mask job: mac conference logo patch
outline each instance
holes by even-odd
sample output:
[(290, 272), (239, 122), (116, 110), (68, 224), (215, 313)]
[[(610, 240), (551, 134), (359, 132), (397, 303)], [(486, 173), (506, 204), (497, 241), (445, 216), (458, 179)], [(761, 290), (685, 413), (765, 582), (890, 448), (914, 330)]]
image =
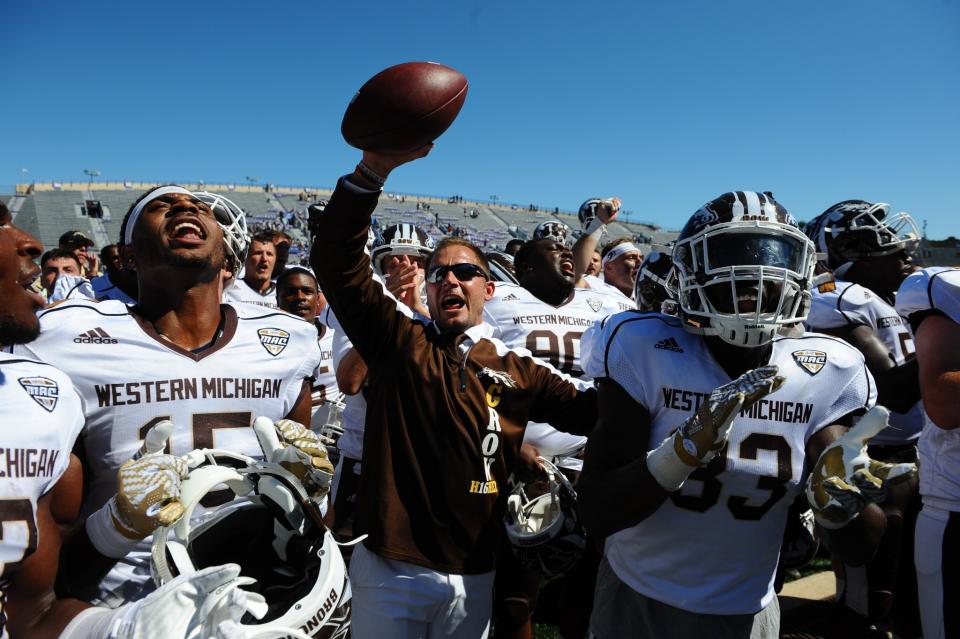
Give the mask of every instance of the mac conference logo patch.
[(279, 355), (286, 347), (289, 341), (290, 334), (282, 329), (274, 328), (262, 328), (257, 331), (262, 346), (273, 356)]
[(587, 305), (595, 312), (599, 312), (599, 311), (602, 306), (602, 300), (595, 298), (587, 298), (586, 301)]
[(47, 411), (51, 412), (55, 409), (59, 396), (59, 389), (58, 385), (55, 381), (45, 377), (25, 377), (18, 380), (21, 386), (28, 394), (31, 398)]
[(824, 351), (808, 350), (802, 350), (791, 353), (796, 363), (812, 375), (815, 375), (821, 371), (827, 362), (827, 355)]

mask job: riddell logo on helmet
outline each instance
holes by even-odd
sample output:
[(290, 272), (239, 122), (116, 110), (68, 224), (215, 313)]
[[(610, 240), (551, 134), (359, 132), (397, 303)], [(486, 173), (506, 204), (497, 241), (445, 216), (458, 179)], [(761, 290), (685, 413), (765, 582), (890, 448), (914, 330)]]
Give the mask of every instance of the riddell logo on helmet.
[(82, 333), (73, 340), (75, 343), (82, 344), (117, 344), (118, 340), (110, 336), (103, 329), (98, 327), (89, 331)]

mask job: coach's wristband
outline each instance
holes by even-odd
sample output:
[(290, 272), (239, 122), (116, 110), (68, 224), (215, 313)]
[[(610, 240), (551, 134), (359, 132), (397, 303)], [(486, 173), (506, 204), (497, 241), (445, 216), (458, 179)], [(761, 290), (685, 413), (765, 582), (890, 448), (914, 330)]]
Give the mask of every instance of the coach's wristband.
[(669, 493), (673, 493), (681, 487), (684, 482), (696, 468), (684, 462), (677, 453), (674, 440), (677, 435), (671, 434), (656, 448), (648, 452), (646, 460), (648, 469), (657, 482)]
[(98, 552), (105, 556), (118, 559), (126, 556), (138, 544), (140, 540), (131, 539), (121, 534), (117, 529), (113, 521), (113, 517), (110, 506), (112, 499), (88, 517), (85, 523), (85, 528), (91, 543)]
[(356, 171), (364, 178), (377, 185), (381, 188), (385, 185), (386, 178), (381, 176), (368, 167), (362, 160), (356, 167)]

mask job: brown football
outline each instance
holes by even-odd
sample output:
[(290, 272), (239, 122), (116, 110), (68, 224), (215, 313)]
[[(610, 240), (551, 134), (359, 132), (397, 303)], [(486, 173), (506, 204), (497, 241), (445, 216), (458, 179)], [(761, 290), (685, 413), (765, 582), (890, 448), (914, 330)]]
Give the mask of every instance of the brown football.
[(360, 149), (389, 154), (403, 153), (417, 149), (433, 141), (441, 135), (455, 119), (464, 103), (468, 88), (467, 78), (455, 69), (433, 62), (409, 62), (387, 68), (374, 76), (363, 85), (350, 102), (344, 115), (341, 127), (342, 136), (351, 145)]

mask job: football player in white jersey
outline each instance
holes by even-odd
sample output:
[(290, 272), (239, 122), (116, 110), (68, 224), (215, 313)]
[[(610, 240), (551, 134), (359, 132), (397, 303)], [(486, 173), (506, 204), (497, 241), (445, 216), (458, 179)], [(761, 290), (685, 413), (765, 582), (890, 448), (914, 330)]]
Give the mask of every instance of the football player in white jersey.
[(960, 588), (960, 455), (960, 320), (960, 270), (933, 266), (911, 275), (900, 286), (895, 308), (910, 324), (914, 331), (924, 407), (930, 419), (922, 431), (918, 445), (920, 456), (920, 489), (924, 503), (916, 525), (915, 559), (923, 635), (926, 639), (943, 639), (960, 636), (960, 612), (956, 607), (956, 594)]
[[(0, 516), (3, 532), (0, 542), (0, 637), (43, 639), (142, 639), (184, 636), (204, 623), (200, 610), (209, 594), (237, 586), (237, 567), (216, 567), (174, 580), (142, 601), (116, 610), (92, 608), (87, 602), (72, 598), (56, 598), (53, 591), (58, 571), (63, 532), (73, 524), (80, 512), (83, 479), (80, 461), (70, 452), (83, 424), (83, 402), (67, 375), (49, 364), (5, 352), (0, 354), (0, 452)], [(9, 346), (33, 341), (41, 326), (34, 312), (43, 307), (43, 298), (26, 290), (40, 271), (34, 262), (42, 250), (36, 239), (4, 220), (0, 227), (0, 343)], [(162, 472), (170, 455), (159, 455), (125, 465), (128, 472), (141, 473), (147, 466)], [(122, 475), (119, 484), (126, 498), (134, 497), (135, 491)], [(135, 506), (118, 514), (127, 523), (126, 515), (142, 515)], [(91, 555), (78, 560), (94, 560)], [(166, 506), (171, 502), (156, 500)]]
[[(773, 584), (788, 507), (801, 490), (807, 464), (812, 465), (818, 499), (817, 521), (829, 529), (831, 550), (861, 563), (873, 553), (885, 523), (882, 511), (864, 497), (847, 456), (828, 465), (840, 453), (845, 427), (875, 403), (874, 383), (859, 352), (836, 338), (811, 333), (797, 338), (779, 336), (783, 329), (804, 320), (815, 259), (815, 247), (769, 193), (737, 192), (722, 195), (695, 212), (682, 231), (672, 254), (678, 277), (679, 317), (628, 312), (612, 316), (589, 331), (582, 340), (584, 371), (596, 379), (600, 395), (598, 423), (590, 438), (579, 486), (583, 522), (592, 533), (607, 536), (604, 559), (598, 577), (591, 631), (596, 637), (745, 637), (771, 639), (779, 636), (779, 614)], [(881, 467), (892, 476), (909, 473), (909, 469)]]
[[(920, 398), (920, 386), (912, 333), (893, 305), (900, 283), (915, 269), (912, 257), (921, 236), (915, 223), (907, 213), (891, 214), (889, 205), (858, 200), (846, 200), (833, 205), (807, 224), (805, 231), (817, 246), (821, 258), (819, 270), (832, 272), (832, 278), (819, 277), (817, 285), (812, 288), (812, 306), (805, 325), (811, 330), (839, 337), (860, 350), (877, 384), (878, 403), (891, 410), (890, 426), (871, 441), (870, 455), (887, 461), (916, 462), (916, 441), (926, 420)], [(888, 526), (880, 553), (864, 567), (837, 567), (840, 600), (870, 625), (883, 629), (897, 625), (900, 634), (909, 635), (919, 633), (912, 568), (910, 535), (920, 503), (916, 485), (909, 491), (906, 486), (896, 493), (896, 502), (882, 504), (888, 516)]]
[[(101, 542), (101, 531), (106, 525), (102, 507), (113, 492), (118, 467), (139, 449), (146, 433), (160, 421), (171, 420), (175, 426), (167, 446), (170, 452), (179, 456), (197, 448), (223, 448), (258, 457), (262, 452), (250, 425), (258, 415), (277, 420), (285, 417), (309, 425), (311, 398), (310, 379), (320, 360), (315, 328), (284, 312), (243, 304), (220, 304), (221, 271), (229, 250), (223, 230), (233, 221), (218, 218), (231, 212), (223, 206), (212, 205), (180, 186), (163, 186), (148, 191), (131, 206), (121, 228), (125, 244), (131, 247), (137, 268), (140, 302), (131, 308), (117, 301), (65, 303), (40, 314), (41, 338), (20, 348), (28, 354), (57, 365), (71, 377), (85, 402), (83, 446), (90, 477), (83, 511), (89, 515), (85, 528), (90, 544), (115, 557), (118, 553)], [(132, 541), (124, 559), (111, 570), (99, 589), (93, 588), (86, 596), (113, 605), (141, 598), (151, 587), (148, 563), (149, 541)]]
[(833, 277), (812, 289), (812, 305), (806, 324), (810, 330), (837, 336), (854, 345), (864, 356), (878, 386), (878, 402), (891, 410), (890, 428), (874, 439), (873, 444), (897, 445), (915, 441), (924, 423), (912, 336), (909, 328), (893, 308), (896, 292), (902, 281), (915, 270), (912, 257), (920, 238), (916, 225), (907, 213), (890, 214), (888, 204), (874, 204), (861, 200), (846, 200), (832, 206), (807, 224), (806, 233), (814, 241), (822, 258), (821, 267), (832, 272)]
[[(498, 282), (493, 298), (484, 304), (484, 321), (494, 326), (496, 336), (510, 348), (525, 349), (565, 373), (582, 380), (584, 387), (589, 386), (589, 377), (585, 377), (580, 360), (580, 340), (583, 333), (596, 322), (622, 309), (612, 296), (601, 294), (592, 288), (575, 288), (575, 269), (572, 251), (556, 239), (543, 239), (526, 242), (514, 257), (514, 265), (519, 284)], [(532, 616), (538, 599), (541, 577), (540, 572), (523, 570), (510, 550), (499, 553), (495, 591), (495, 635), (498, 639), (529, 636), (532, 629)], [(597, 556), (592, 547), (584, 555), (580, 563), (565, 579), (564, 600), (561, 606), (560, 632), (565, 636), (584, 636), (593, 596), (591, 590), (577, 592), (577, 585), (590, 588), (595, 576)], [(535, 448), (534, 454), (550, 460), (574, 477), (582, 466), (580, 454), (587, 441), (586, 437), (561, 432), (544, 423), (529, 423), (524, 434), (524, 444)]]
[(272, 308), (276, 308), (276, 296), (274, 284), (271, 278), (277, 257), (275, 244), (273, 242), (274, 233), (270, 231), (262, 231), (253, 235), (250, 242), (243, 269), (243, 277), (236, 279), (230, 287), (224, 290), (223, 299), (227, 302), (243, 302)]
[(331, 419), (339, 424), (343, 395), (338, 389), (333, 361), (333, 343), (335, 331), (318, 320), (317, 315), (326, 305), (325, 298), (319, 289), (316, 277), (308, 267), (300, 266), (292, 266), (281, 273), (276, 282), (277, 304), (280, 309), (302, 318), (317, 328), (321, 360), (313, 375), (312, 390), (312, 414), (311, 429), (319, 434), (325, 425), (332, 424)]

